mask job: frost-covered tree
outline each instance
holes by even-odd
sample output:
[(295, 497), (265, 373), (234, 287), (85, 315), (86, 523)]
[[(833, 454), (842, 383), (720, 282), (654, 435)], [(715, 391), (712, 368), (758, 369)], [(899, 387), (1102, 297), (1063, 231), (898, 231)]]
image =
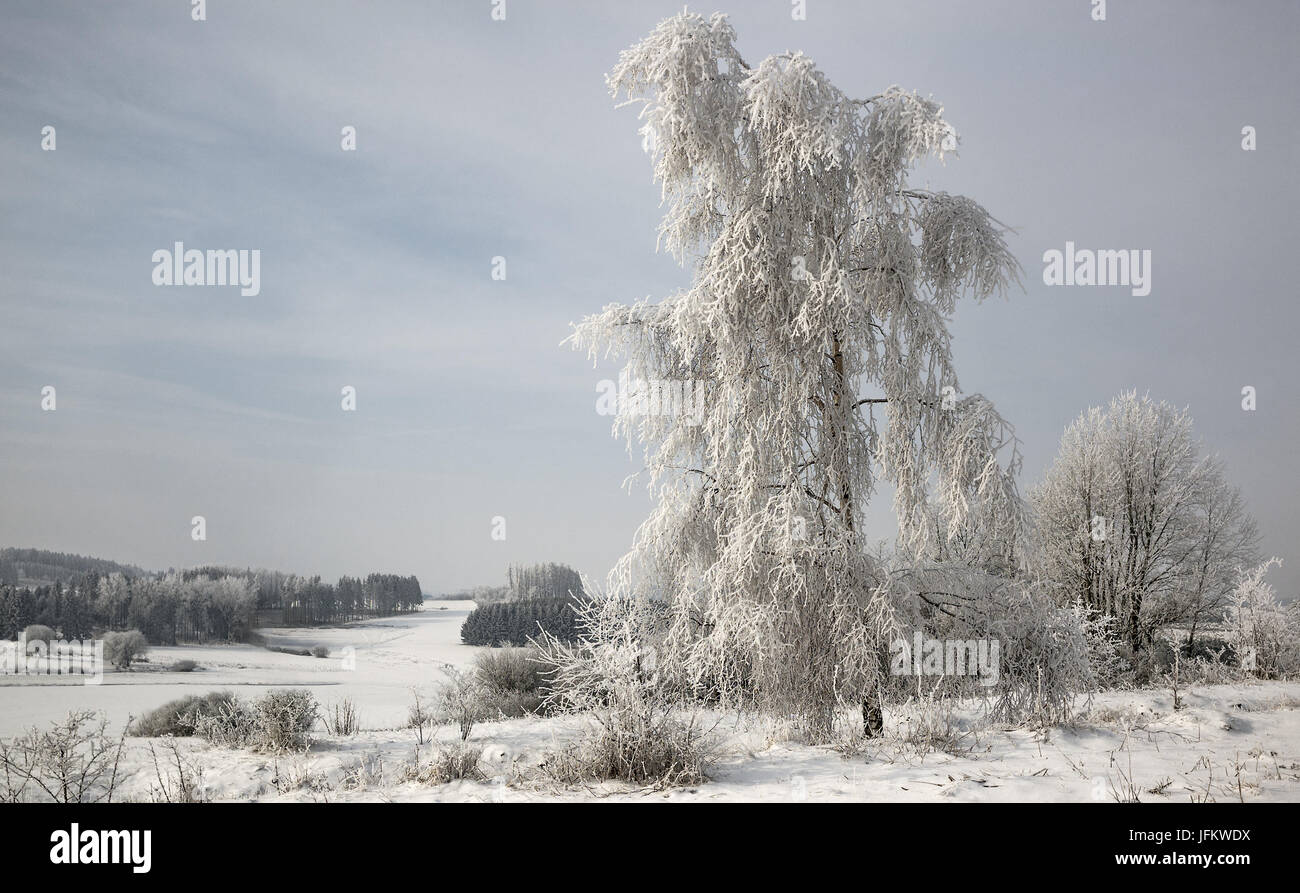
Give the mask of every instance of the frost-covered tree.
[(1017, 281), (1018, 269), (997, 222), (970, 198), (908, 187), (908, 175), (918, 161), (952, 152), (958, 137), (935, 102), (895, 87), (860, 100), (843, 94), (801, 53), (773, 55), (752, 67), (742, 59), (726, 16), (683, 13), (661, 22), (647, 38), (622, 53), (607, 81), (613, 95), (641, 107), (642, 134), (667, 206), (659, 241), (694, 274), (692, 287), (656, 303), (614, 304), (577, 326), (571, 341), (596, 357), (624, 355), (630, 381), (699, 383), (706, 391), (702, 414), (620, 412), (614, 431), (642, 444), (657, 506), (611, 577), (611, 595), (666, 593), (672, 605), (664, 665), (718, 696), (741, 695), (802, 718), (814, 736), (828, 734), (837, 703), (861, 700), (869, 729), (878, 723), (882, 647), (896, 629), (881, 565), (865, 548), (864, 507), (882, 482), (894, 487), (900, 552), (912, 559), (1007, 567), (1021, 517), (1012, 474), (1018, 459), (1011, 430), (983, 396), (961, 396), (950, 349), (949, 316), (963, 295), (980, 300)]
[(1150, 642), (1156, 629), (1174, 623), (1196, 624), (1221, 617), (1242, 566), (1254, 561), (1257, 532), (1238, 491), (1226, 482), (1221, 461), (1201, 455), (1188, 412), (1129, 391), (1114, 398), (1106, 409), (1092, 407), (1065, 430), (1056, 460), (1031, 496), (1036, 524), (1033, 561), (1040, 576), (1055, 586), (1064, 602), (1080, 600), (1089, 608), (1115, 617), (1128, 646), (1136, 653)]
[(1289, 677), (1300, 671), (1300, 602), (1292, 601), (1288, 606), (1278, 603), (1273, 586), (1264, 579), (1274, 564), (1281, 564), (1281, 560), (1274, 557), (1249, 570), (1242, 570), (1231, 596), (1227, 612), (1229, 633), (1244, 669), (1263, 678)]
[(1241, 491), (1227, 482), (1225, 465), (1214, 457), (1205, 470), (1204, 480), (1193, 501), (1193, 510), (1196, 514), (1185, 582), (1173, 606), (1172, 614), (1188, 628), (1188, 649), (1194, 643), (1197, 633), (1207, 624), (1221, 620), (1232, 600), (1241, 571), (1259, 561), (1259, 531), (1255, 520), (1248, 512)]

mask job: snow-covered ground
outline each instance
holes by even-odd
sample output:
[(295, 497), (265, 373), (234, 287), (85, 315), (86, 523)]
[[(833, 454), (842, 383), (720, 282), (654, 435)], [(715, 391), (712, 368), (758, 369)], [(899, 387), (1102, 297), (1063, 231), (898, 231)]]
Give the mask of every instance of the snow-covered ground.
[[(213, 747), (197, 739), (176, 739), (182, 757), (203, 770), (204, 793), (213, 800), (321, 800), (536, 801), (590, 798), (723, 801), (1091, 801), (1135, 794), (1142, 801), (1300, 801), (1300, 683), (1250, 683), (1195, 687), (1182, 693), (1183, 709), (1173, 711), (1171, 691), (1107, 692), (1082, 705), (1078, 723), (1045, 731), (988, 729), (966, 733), (945, 750), (921, 749), (895, 738), (871, 744), (857, 753), (795, 743), (769, 724), (717, 716), (713, 734), (719, 750), (707, 784), (667, 791), (635, 790), (614, 785), (565, 790), (547, 782), (536, 768), (547, 754), (575, 736), (587, 720), (579, 717), (517, 719), (477, 724), (469, 741), (482, 751), (483, 780), (434, 786), (400, 780), (402, 766), (417, 756), (416, 732), (403, 728), (413, 686), (430, 690), (444, 664), (467, 665), (477, 650), (458, 643), (468, 602), (428, 603), (420, 614), (329, 629), (266, 630), (271, 644), (299, 649), (325, 643), (331, 658), (298, 657), (247, 646), (153, 648), (149, 657), (154, 668), (188, 657), (203, 668), (187, 674), (153, 670), (109, 674), (97, 688), (57, 679), (0, 678), (0, 736), (60, 718), (73, 708), (103, 709), (115, 724), (176, 697), (221, 688), (252, 697), (269, 687), (309, 687), (325, 707), (348, 696), (358, 705), (364, 732), (346, 739), (318, 732), (307, 754), (276, 757)], [(149, 745), (159, 750), (160, 740), (129, 738), (123, 765), (127, 777), (119, 796), (147, 800), (158, 781)], [(438, 743), (455, 740), (453, 728), (438, 729)], [(431, 745), (426, 742), (418, 756), (427, 760)]]
[[(85, 685), (80, 677), (0, 675), (0, 737), (8, 737), (30, 726), (62, 718), (73, 708), (105, 711), (113, 727), (171, 700), (216, 689), (228, 689), (240, 695), (255, 696), (267, 688), (307, 687), (324, 706), (349, 697), (358, 706), (364, 726), (375, 728), (404, 724), (412, 699), (411, 686), (431, 686), (443, 665), (467, 666), (479, 649), (459, 643), (460, 628), (474, 604), (468, 601), (425, 602), (423, 610), (414, 614), (361, 622), (333, 628), (258, 629), (270, 646), (306, 651), (321, 643), (331, 650), (328, 658), (302, 657), (251, 645), (187, 645), (149, 648), (147, 663), (129, 672), (106, 672), (100, 685)], [(195, 661), (199, 668), (190, 672), (175, 672), (165, 669), (184, 659)]]

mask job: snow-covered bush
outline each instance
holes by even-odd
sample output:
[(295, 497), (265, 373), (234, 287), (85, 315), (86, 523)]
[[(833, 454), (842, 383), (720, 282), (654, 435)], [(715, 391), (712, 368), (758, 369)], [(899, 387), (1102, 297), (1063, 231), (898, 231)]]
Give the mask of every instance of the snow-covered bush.
[(168, 740), (161, 745), (165, 755), (160, 762), (158, 753), (151, 742), (148, 747), (152, 760), (156, 782), (150, 785), (149, 802), (178, 803), (195, 803), (208, 802), (210, 798), (204, 778), (204, 767), (200, 761), (184, 755), (177, 742)]
[[(483, 781), (486, 777), (480, 766), (482, 755), (481, 747), (461, 740), (433, 747), (427, 760), (422, 758), (418, 746), (412, 757), (402, 764), (396, 773), (396, 780), (431, 785), (439, 785), (462, 779)], [(345, 771), (344, 789), (359, 790), (387, 785), (389, 781), (384, 770), (382, 752), (378, 752)]]
[(1206, 661), (1231, 666), (1239, 665), (1237, 651), (1232, 641), (1226, 638), (1203, 635), (1190, 642), (1184, 641), (1180, 648), (1180, 654), (1189, 659), (1202, 659)]
[(114, 738), (107, 734), (107, 716), (84, 710), (70, 712), (64, 720), (52, 723), (48, 729), (33, 727), (9, 740), (0, 739), (0, 802), (45, 802), (78, 803), (111, 802), (120, 779), (119, 772), (125, 733)]
[(106, 633), (103, 640), (105, 659), (120, 669), (129, 669), (132, 662), (148, 652), (148, 642), (144, 635), (137, 629)]
[(259, 729), (255, 745), (258, 749), (274, 751), (303, 750), (307, 745), (307, 736), (319, 715), (319, 704), (307, 689), (289, 689), (269, 692), (255, 703)]
[(439, 724), (451, 724), (457, 726), (462, 743), (468, 739), (476, 723), (490, 717), (485, 688), (473, 672), (460, 670), (451, 666), (445, 666), (442, 670), (444, 678), (437, 686), (435, 720)]
[(1251, 570), (1242, 573), (1232, 595), (1227, 618), (1232, 643), (1237, 651), (1242, 668), (1262, 678), (1284, 678), (1300, 672), (1300, 601), (1282, 605), (1277, 600), (1274, 587), (1263, 579), (1273, 565), (1282, 563), (1279, 558), (1271, 558)]
[(481, 749), (462, 741), (435, 749), (428, 764), (422, 767), (423, 771), (420, 780), (430, 784), (441, 784), (460, 779), (483, 779), (483, 774), (480, 770)]
[(193, 736), (200, 717), (217, 715), (227, 712), (235, 705), (236, 699), (230, 691), (214, 691), (202, 696), (192, 695), (171, 701), (134, 719), (130, 724), (128, 734), (140, 737)]
[(1043, 590), (1027, 581), (1011, 579), (962, 565), (929, 563), (898, 568), (890, 573), (885, 589), (899, 619), (904, 644), (919, 632), (925, 637), (946, 642), (985, 642), (991, 667), (982, 677), (972, 672), (943, 678), (906, 678), (907, 690), (894, 678), (888, 692), (895, 698), (905, 695), (915, 701), (981, 696), (990, 699), (990, 719), (1003, 723), (1052, 723), (1069, 719), (1075, 699), (1094, 690), (1097, 684), (1083, 619), (1072, 610), (1059, 607)]
[(475, 676), (485, 691), (485, 707), (491, 715), (485, 718), (518, 717), (539, 712), (542, 707), (546, 685), (544, 674), (545, 669), (535, 648), (503, 648), (480, 652), (475, 659)]
[(412, 729), (416, 732), (418, 744), (423, 745), (425, 741), (425, 728), (436, 724), (437, 718), (436, 712), (427, 705), (423, 699), (419, 687), (412, 687), (413, 704), (408, 708), (406, 728)]
[(325, 723), (328, 731), (334, 735), (346, 737), (355, 736), (360, 731), (359, 718), (355, 703), (351, 698), (345, 698), (332, 704), (325, 718)]
[(661, 672), (655, 641), (661, 610), (643, 600), (599, 596), (577, 604), (580, 638), (573, 644), (546, 635), (539, 643), (541, 661), (549, 668), (546, 704), (552, 710), (588, 715), (595, 720), (580, 739), (547, 758), (542, 768), (553, 778), (567, 784), (613, 779), (659, 785), (695, 784), (703, 780), (712, 751), (709, 731), (701, 726), (694, 705), (685, 705)]
[(500, 648), (481, 652), (475, 657), (475, 671), (480, 681), (489, 689), (495, 691), (516, 691), (536, 693), (544, 686), (544, 667), (539, 658), (539, 652), (534, 648)]
[(1088, 657), (1098, 688), (1110, 688), (1122, 683), (1133, 668), (1124, 655), (1124, 644), (1120, 635), (1116, 618), (1089, 607), (1079, 599), (1072, 607), (1072, 611), (1086, 642)]
[(306, 750), (308, 743), (308, 734), (318, 718), (319, 705), (309, 691), (302, 689), (271, 691), (251, 704), (235, 698), (214, 713), (199, 715), (195, 721), (194, 734), (218, 746), (250, 749), (256, 751), (275, 753)]
[(1097, 690), (1096, 674), (1090, 663), (1088, 642), (1078, 618), (1070, 609), (1057, 606), (1049, 596), (1034, 586), (1009, 586), (1004, 597), (993, 600), (989, 632), (1002, 643), (1000, 678), (992, 714), (994, 719), (1009, 723), (1030, 720), (1045, 725), (1071, 720), (1077, 697)]

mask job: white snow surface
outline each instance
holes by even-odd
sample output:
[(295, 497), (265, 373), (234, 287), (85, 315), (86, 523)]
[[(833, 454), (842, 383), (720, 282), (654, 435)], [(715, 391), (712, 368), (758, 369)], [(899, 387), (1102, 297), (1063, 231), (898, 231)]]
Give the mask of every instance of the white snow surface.
[[(302, 657), (247, 644), (152, 646), (147, 653), (148, 662), (129, 672), (107, 671), (100, 685), (86, 685), (80, 677), (0, 675), (0, 737), (8, 737), (32, 725), (60, 719), (73, 709), (104, 710), (113, 727), (175, 698), (226, 688), (243, 697), (256, 697), (269, 688), (307, 688), (325, 705), (350, 697), (358, 705), (364, 725), (371, 727), (397, 726), (405, 721), (413, 686), (430, 686), (440, 675), (440, 666), (468, 666), (479, 649), (460, 643), (460, 628), (474, 605), (473, 601), (430, 601), (414, 614), (358, 622), (339, 627), (259, 629), (268, 646), (307, 651), (321, 643), (331, 650), (328, 658)], [(190, 672), (174, 672), (166, 669), (184, 658), (196, 662), (200, 668)], [(354, 667), (349, 670), (348, 649), (353, 649)]]
[[(591, 722), (587, 717), (534, 717), (476, 724), (469, 742), (482, 751), (483, 779), (432, 785), (399, 780), (401, 766), (458, 737), (451, 726), (436, 729), (436, 744), (417, 745), (416, 732), (403, 728), (414, 687), (430, 695), (443, 665), (468, 666), (479, 649), (459, 644), (459, 630), (472, 602), (429, 602), (415, 615), (362, 622), (338, 628), (262, 630), (272, 645), (294, 648), (330, 647), (330, 658), (298, 657), (248, 645), (152, 647), (148, 669), (107, 674), (101, 686), (86, 686), (71, 678), (0, 676), (0, 738), (61, 718), (71, 709), (102, 709), (114, 727), (175, 697), (223, 688), (249, 698), (275, 687), (309, 687), (324, 707), (350, 697), (358, 707), (363, 732), (353, 737), (333, 736), (318, 728), (307, 753), (278, 756), (215, 747), (195, 738), (174, 739), (183, 757), (203, 770), (202, 790), (212, 800), (331, 800), (539, 802), (562, 800), (854, 802), (905, 801), (1110, 801), (1135, 794), (1141, 802), (1300, 801), (1300, 682), (1253, 682), (1199, 686), (1180, 692), (1182, 707), (1175, 712), (1171, 690), (1108, 691), (1080, 704), (1076, 723), (1044, 730), (983, 728), (972, 722), (975, 706), (957, 720), (958, 734), (946, 749), (924, 748), (895, 736), (856, 748), (806, 745), (783, 731), (779, 724), (729, 715), (707, 716), (718, 752), (705, 784), (664, 790), (611, 783), (567, 788), (550, 782), (537, 766)], [(128, 738), (118, 799), (151, 799), (159, 784), (150, 747), (163, 756), (160, 739)], [(201, 668), (185, 674), (162, 669), (181, 659), (195, 660)], [(346, 783), (362, 765), (369, 768), (359, 789)], [(909, 718), (896, 710), (888, 720), (897, 731)], [(347, 647), (355, 648), (355, 668), (347, 670)]]

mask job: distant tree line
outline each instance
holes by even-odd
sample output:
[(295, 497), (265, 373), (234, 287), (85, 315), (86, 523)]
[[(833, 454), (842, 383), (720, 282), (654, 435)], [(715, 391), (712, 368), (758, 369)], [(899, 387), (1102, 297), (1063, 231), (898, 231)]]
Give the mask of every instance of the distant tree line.
[(417, 610), (423, 602), (423, 594), (417, 577), (388, 574), (371, 574), (364, 579), (345, 576), (340, 578), (337, 584), (322, 582), (320, 577), (292, 578), (275, 590), (280, 604), (268, 603), (267, 608), (281, 607), (284, 624), (294, 626), (339, 623), (369, 617), (393, 615)]
[(443, 594), (437, 597), (443, 600), (472, 600), (481, 605), (482, 604), (505, 601), (509, 600), (509, 589), (505, 586), (477, 586), (471, 588)]
[(13, 639), (31, 623), (49, 626), (65, 639), (83, 639), (108, 630), (139, 629), (152, 644), (169, 645), (181, 642), (246, 641), (259, 620), (259, 612), (279, 612), (278, 622), (287, 625), (327, 624), (415, 611), (424, 599), (417, 577), (374, 573), (365, 578), (343, 577), (335, 584), (322, 582), (319, 576), (305, 577), (270, 571), (207, 567), (163, 574), (82, 573), (67, 581), (32, 587), (0, 583), (0, 638)]
[(58, 582), (67, 583), (77, 576), (93, 572), (103, 574), (118, 572), (133, 576), (146, 576), (147, 572), (137, 567), (103, 559), (38, 549), (6, 547), (0, 549), (0, 584), (19, 585), (20, 583), (31, 586), (46, 583)]
[(469, 614), (462, 628), (461, 637), (466, 644), (483, 646), (524, 645), (544, 630), (562, 641), (575, 641), (578, 634), (573, 598), (566, 596), (562, 598), (549, 598), (493, 603), (479, 606)]
[(492, 603), (541, 599), (562, 599), (571, 596), (578, 598), (585, 596), (580, 574), (569, 566), (557, 563), (540, 563), (532, 565), (510, 565), (507, 570), (507, 584), (503, 586), (480, 586), (441, 596), (448, 600), (473, 600), (480, 606)]
[(507, 573), (507, 586), (510, 600), (560, 599), (572, 596), (582, 598), (584, 591), (580, 574), (570, 566), (554, 563), (543, 563), (529, 566), (511, 565)]

